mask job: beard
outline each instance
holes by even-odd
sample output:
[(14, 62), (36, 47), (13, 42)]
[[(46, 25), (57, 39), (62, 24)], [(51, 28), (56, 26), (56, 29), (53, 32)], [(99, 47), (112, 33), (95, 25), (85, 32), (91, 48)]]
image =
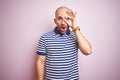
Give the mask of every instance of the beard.
[(67, 25), (63, 24), (62, 23), (59, 27), (58, 25), (58, 30), (59, 30), (61, 34), (65, 34), (67, 31), (69, 27)]

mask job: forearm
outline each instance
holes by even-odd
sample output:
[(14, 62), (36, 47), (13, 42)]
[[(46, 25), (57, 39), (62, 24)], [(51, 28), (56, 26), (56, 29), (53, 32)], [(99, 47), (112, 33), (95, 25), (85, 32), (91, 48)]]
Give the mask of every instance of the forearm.
[(83, 54), (88, 55), (92, 53), (92, 48), (90, 43), (78, 29), (76, 32), (75, 30), (76, 38), (77, 36), (78, 46), (79, 48)]
[(82, 53), (86, 55), (90, 54), (92, 51), (91, 44), (89, 42), (83, 35), (79, 30), (79, 29), (76, 25), (75, 17), (76, 13), (71, 13), (73, 14), (67, 14), (71, 17), (70, 18), (69, 20), (65, 20), (63, 19), (65, 23), (73, 29), (72, 31), (76, 34), (77, 39), (78, 43), (78, 46)]
[(45, 68), (45, 64), (44, 60), (40, 60), (39, 57), (36, 62), (36, 66), (37, 74), (37, 80), (44, 80)]

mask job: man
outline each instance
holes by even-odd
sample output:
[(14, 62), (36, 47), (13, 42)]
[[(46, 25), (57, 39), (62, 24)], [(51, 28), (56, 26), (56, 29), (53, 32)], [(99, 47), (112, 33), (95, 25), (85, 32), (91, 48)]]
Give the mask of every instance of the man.
[[(61, 7), (60, 7), (56, 10), (55, 15), (54, 21), (57, 26), (52, 32), (44, 33), (46, 34), (42, 35), (40, 39), (38, 48), (37, 53), (38, 54), (37, 57), (36, 65), (37, 69), (37, 74), (38, 80), (45, 80), (43, 79), (50, 80), (79, 80), (78, 65), (78, 47), (82, 53), (86, 55), (88, 55), (92, 53), (91, 45), (88, 41), (83, 35), (80, 31), (80, 29), (75, 23), (75, 13), (70, 9), (64, 6), (63, 6)], [(72, 31), (68, 28), (71, 27), (72, 29)]]

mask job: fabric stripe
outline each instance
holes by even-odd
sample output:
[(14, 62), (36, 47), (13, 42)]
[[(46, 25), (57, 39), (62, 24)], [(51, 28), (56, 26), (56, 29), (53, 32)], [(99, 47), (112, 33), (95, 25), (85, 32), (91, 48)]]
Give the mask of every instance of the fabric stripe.
[(68, 79), (68, 80), (72, 79), (73, 80), (77, 80), (79, 79), (78, 66), (78, 48), (75, 34), (71, 32), (70, 33), (69, 35), (66, 34), (61, 36), (61, 34), (57, 34), (53, 31), (48, 33), (47, 33), (43, 35), (40, 39), (38, 48), (37, 53), (42, 55), (46, 55), (46, 79), (49, 80), (60, 80), (58, 79), (63, 80)]

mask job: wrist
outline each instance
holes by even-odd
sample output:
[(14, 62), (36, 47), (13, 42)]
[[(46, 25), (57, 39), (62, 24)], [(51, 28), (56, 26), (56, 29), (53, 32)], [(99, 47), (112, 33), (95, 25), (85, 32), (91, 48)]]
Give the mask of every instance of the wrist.
[(80, 31), (80, 29), (77, 25), (77, 27), (72, 27), (72, 30), (75, 34), (76, 31)]

